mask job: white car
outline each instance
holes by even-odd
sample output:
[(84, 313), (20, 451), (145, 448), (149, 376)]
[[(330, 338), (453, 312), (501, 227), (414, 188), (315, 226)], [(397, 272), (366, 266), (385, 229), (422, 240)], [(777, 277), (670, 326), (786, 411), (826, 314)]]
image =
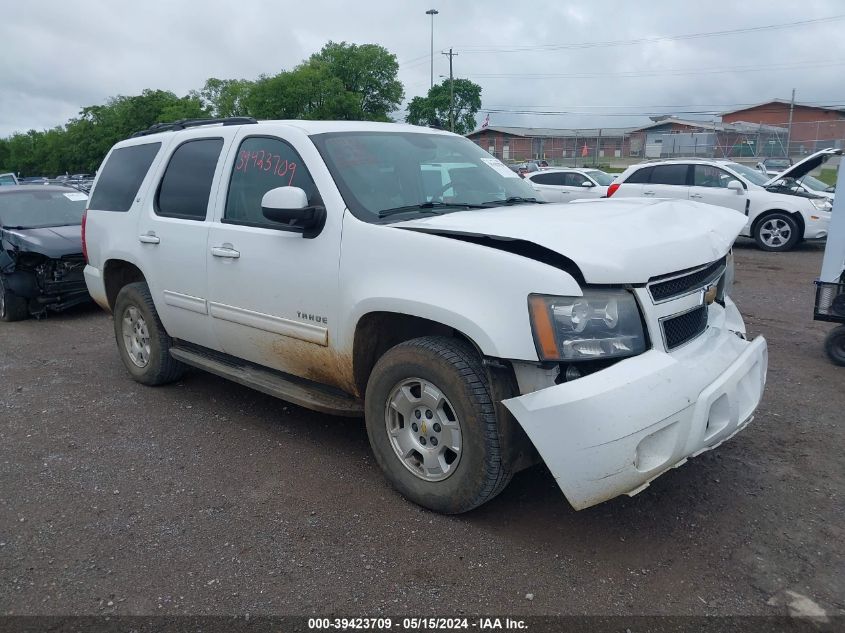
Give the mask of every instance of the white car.
[(760, 249), (771, 251), (786, 251), (792, 249), (801, 239), (821, 239), (827, 236), (830, 219), (831, 203), (826, 198), (774, 186), (778, 178), (768, 179), (754, 168), (728, 160), (691, 158), (659, 160), (630, 166), (608, 189), (608, 197), (618, 198), (629, 197), (665, 198), (691, 200), (733, 209), (744, 214), (747, 221), (740, 235), (753, 237)]
[(139, 383), (155, 385), (175, 381), (191, 365), (305, 407), (333, 414), (364, 417), (372, 451), (390, 483), (411, 501), (443, 513), (468, 511), (499, 494), (517, 470), (542, 459), (571, 503), (578, 510), (622, 494), (634, 495), (659, 475), (730, 438), (748, 424), (760, 400), (766, 378), (767, 350), (764, 339), (746, 340), (743, 320), (731, 299), (732, 243), (745, 223), (743, 214), (685, 201), (598, 200), (570, 206), (536, 203), (531, 187), (498, 160), (462, 136), (421, 127), (387, 123), (250, 120), (241, 118), (162, 125), (117, 144), (107, 155), (93, 188), (84, 224), (85, 276), (92, 297), (113, 315), (117, 350), (127, 371)]
[(608, 187), (613, 181), (613, 176), (597, 169), (553, 168), (541, 171), (525, 174), (524, 178), (528, 181), (541, 198), (548, 202), (568, 202), (577, 199), (606, 197)]

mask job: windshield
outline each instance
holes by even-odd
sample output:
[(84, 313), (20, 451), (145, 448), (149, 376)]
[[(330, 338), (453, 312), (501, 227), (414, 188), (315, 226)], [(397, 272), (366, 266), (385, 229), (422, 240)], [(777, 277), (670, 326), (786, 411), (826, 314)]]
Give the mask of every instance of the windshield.
[(73, 191), (45, 191), (36, 188), (35, 190), (0, 194), (0, 226), (4, 227), (35, 228), (80, 224), (88, 197), (84, 193)]
[(399, 219), (418, 214), (435, 214), (536, 200), (534, 189), (504, 164), (467, 139), (450, 135), (407, 132), (344, 132), (320, 134), (311, 137), (324, 159), (350, 211), (361, 220), (372, 222), (395, 215)]
[(814, 191), (818, 191), (823, 192), (829, 189), (830, 185), (810, 175), (806, 175), (798, 181), (806, 187)]
[(599, 185), (604, 186), (609, 186), (614, 181), (614, 177), (600, 170), (589, 170), (585, 172), (585, 173), (595, 180)]
[(763, 162), (767, 169), (778, 170), (783, 170), (791, 166), (791, 161), (788, 159), (765, 159)]
[(734, 163), (730, 163), (725, 166), (732, 170), (752, 183), (763, 187), (770, 178), (764, 175), (757, 170), (742, 164)]

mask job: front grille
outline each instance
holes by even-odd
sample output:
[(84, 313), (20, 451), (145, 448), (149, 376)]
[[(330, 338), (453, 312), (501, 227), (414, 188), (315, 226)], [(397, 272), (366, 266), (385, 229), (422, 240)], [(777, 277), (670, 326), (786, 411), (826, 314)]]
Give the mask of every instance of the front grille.
[(700, 306), (692, 310), (675, 316), (665, 318), (660, 322), (666, 347), (670, 351), (694, 339), (706, 330), (708, 318), (708, 306)]
[(654, 302), (658, 303), (702, 289), (720, 277), (724, 272), (726, 265), (726, 257), (710, 264), (687, 273), (677, 274), (668, 279), (661, 281), (659, 278), (649, 284), (649, 291)]

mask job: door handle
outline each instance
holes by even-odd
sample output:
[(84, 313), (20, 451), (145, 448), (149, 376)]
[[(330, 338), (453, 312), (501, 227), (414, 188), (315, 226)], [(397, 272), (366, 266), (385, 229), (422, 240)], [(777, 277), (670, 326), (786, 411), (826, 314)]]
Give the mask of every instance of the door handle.
[(217, 246), (211, 247), (211, 254), (216, 257), (227, 258), (231, 258), (235, 259), (240, 257), (240, 252), (234, 249), (227, 245)]
[(652, 196), (656, 193), (653, 191), (643, 191), (643, 195), (650, 196)]
[(150, 233), (139, 235), (139, 242), (147, 244), (159, 244), (161, 239), (154, 234), (155, 233), (150, 232)]
[(701, 198), (705, 197), (701, 194), (693, 193), (694, 194), (690, 194), (690, 198)]

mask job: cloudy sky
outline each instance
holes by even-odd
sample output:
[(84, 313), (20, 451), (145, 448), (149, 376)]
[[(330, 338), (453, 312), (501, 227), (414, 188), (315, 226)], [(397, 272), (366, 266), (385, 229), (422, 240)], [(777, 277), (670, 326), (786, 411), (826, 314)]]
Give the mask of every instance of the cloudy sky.
[(145, 88), (168, 89), (180, 95), (201, 87), (207, 77), (252, 79), (293, 67), (329, 40), (380, 44), (397, 55), (407, 98), (425, 93), (429, 84), (430, 17), (424, 11), (435, 7), (435, 81), (448, 72), (448, 59), (439, 52), (452, 46), (458, 54), (454, 61), (456, 76), (467, 77), (483, 86), (483, 106), (493, 125), (530, 125), (556, 127), (638, 125), (650, 114), (712, 112), (789, 95), (794, 87), (800, 102), (845, 105), (845, 3), (841, 0), (746, 0), (742, 2), (616, 1), (593, 2), (486, 0), (368, 0), (364, 2), (217, 0), (40, 0), (7, 6), (0, 25), (0, 135), (60, 125), (82, 109), (118, 94), (137, 94)]

